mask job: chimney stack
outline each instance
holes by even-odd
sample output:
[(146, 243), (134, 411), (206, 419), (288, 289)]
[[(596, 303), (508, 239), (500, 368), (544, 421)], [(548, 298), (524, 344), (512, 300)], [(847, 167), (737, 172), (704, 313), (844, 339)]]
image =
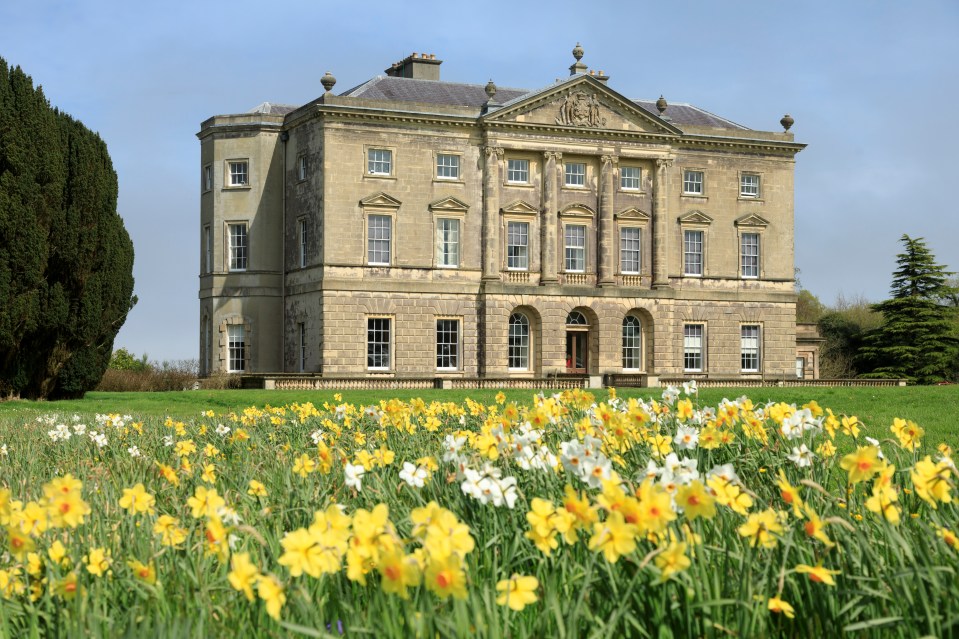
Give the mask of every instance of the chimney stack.
[(399, 77), (416, 79), (435, 80), (440, 80), (440, 67), (442, 60), (437, 60), (435, 54), (413, 52), (411, 55), (398, 62), (394, 63), (391, 67), (385, 70), (386, 75), (393, 77)]

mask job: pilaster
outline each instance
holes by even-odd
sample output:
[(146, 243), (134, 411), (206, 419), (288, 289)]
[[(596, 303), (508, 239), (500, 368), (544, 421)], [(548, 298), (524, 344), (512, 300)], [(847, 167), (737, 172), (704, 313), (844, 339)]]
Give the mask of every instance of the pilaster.
[(617, 156), (603, 155), (601, 159), (599, 229), (599, 287), (616, 286), (614, 275), (614, 226), (613, 215), (615, 166), (618, 161)]
[(653, 200), (654, 204), (653, 217), (653, 234), (652, 238), (653, 252), (653, 267), (652, 288), (669, 288), (668, 271), (668, 226), (667, 222), (668, 214), (668, 175), (673, 159), (656, 159), (657, 168), (653, 184)]
[(484, 205), (483, 214), (483, 280), (500, 280), (499, 235), (499, 201), (500, 169), (501, 161), (505, 153), (503, 147), (485, 146), (483, 201)]
[(558, 282), (556, 253), (557, 249), (558, 193), (559, 184), (558, 165), (563, 158), (560, 152), (544, 152), (544, 166), (543, 177), (544, 181), (541, 214), (541, 284), (553, 284)]

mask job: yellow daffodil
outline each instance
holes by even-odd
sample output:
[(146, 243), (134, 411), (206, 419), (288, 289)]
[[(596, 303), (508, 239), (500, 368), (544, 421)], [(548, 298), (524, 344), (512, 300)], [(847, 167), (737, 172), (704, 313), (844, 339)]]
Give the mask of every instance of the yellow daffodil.
[(127, 488), (123, 489), (123, 494), (119, 501), (119, 506), (127, 510), (132, 516), (139, 513), (154, 514), (155, 497), (146, 491), (145, 487), (142, 483), (138, 483), (132, 488)]
[(248, 601), (254, 601), (254, 596), (253, 589), (256, 585), (260, 577), (258, 569), (251, 561), (248, 553), (244, 552), (233, 555), (231, 559), (231, 570), (228, 574), (228, 580), (230, 584), (234, 589), (243, 593)]
[(826, 585), (835, 586), (836, 584), (832, 576), (841, 574), (841, 571), (835, 570), (830, 570), (823, 567), (820, 562), (816, 566), (812, 566), (801, 564), (795, 567), (796, 572), (802, 574), (807, 574), (810, 580), (819, 583), (825, 583)]
[(538, 580), (532, 576), (523, 576), (515, 574), (508, 579), (499, 581), (495, 587), (499, 594), (495, 602), (499, 605), (504, 605), (517, 612), (522, 610), (528, 605), (535, 603), (538, 599), (536, 592), (539, 586)]

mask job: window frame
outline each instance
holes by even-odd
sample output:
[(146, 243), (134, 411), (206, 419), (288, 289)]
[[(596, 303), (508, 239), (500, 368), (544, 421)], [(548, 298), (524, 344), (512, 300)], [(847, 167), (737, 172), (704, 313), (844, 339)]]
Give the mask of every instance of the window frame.
[[(248, 357), (248, 350), (245, 324), (239, 323), (226, 325), (227, 338), (226, 342), (227, 350), (227, 372), (232, 373), (241, 373), (246, 372)], [(235, 339), (237, 331), (239, 334), (239, 340)], [(240, 363), (239, 367), (234, 366), (236, 362)]]
[[(393, 215), (382, 211), (366, 213), (366, 265), (376, 267), (391, 266), (393, 255), (392, 245), (393, 235)], [(379, 262), (372, 259), (374, 250), (371, 243), (384, 241), (384, 238), (377, 238), (372, 237), (373, 223), (374, 217), (378, 220), (382, 219), (387, 221), (388, 237), (385, 238), (387, 245), (385, 262)]]
[[(531, 225), (528, 220), (506, 220), (506, 232), (505, 236), (506, 248), (506, 270), (511, 271), (528, 272), (530, 269), (530, 249)], [(525, 243), (521, 245), (519, 244), (511, 244), (510, 225), (525, 226)], [(511, 265), (511, 260), (515, 257), (510, 254), (510, 247), (523, 248), (523, 256), (516, 255), (517, 260), (521, 257), (525, 265), (519, 266), (515, 266)]]
[[(462, 217), (446, 216), (436, 216), (435, 221), (434, 239), (435, 255), (435, 264), (436, 268), (453, 269), (460, 268), (462, 259)], [(456, 237), (454, 245), (455, 247), (455, 259), (454, 263), (448, 263), (447, 259), (449, 254), (446, 249), (449, 245), (445, 238), (443, 226), (447, 223), (455, 223), (455, 231)]]
[[(634, 192), (642, 192), (642, 167), (631, 164), (620, 164), (619, 171), (620, 182), (619, 191)], [(634, 170), (638, 173), (635, 177), (627, 177), (625, 174), (626, 171), (631, 171)], [(637, 186), (626, 186), (625, 184), (626, 180), (635, 180)]]
[[(619, 227), (619, 263), (620, 273), (626, 275), (638, 275), (642, 274), (642, 259), (643, 255), (642, 246), (643, 227), (639, 226), (621, 224)], [(627, 241), (624, 235), (625, 233), (635, 231), (637, 234), (636, 241), (636, 248), (625, 248), (623, 244)], [(627, 252), (636, 252), (635, 260), (636, 266), (636, 270), (627, 270), (624, 255)]]
[[(251, 184), (251, 164), (249, 158), (236, 158), (226, 160), (225, 182), (225, 187), (229, 189), (243, 189), (250, 188)], [(243, 172), (234, 169), (242, 165), (244, 168)], [(240, 176), (242, 176), (242, 181), (239, 181)]]
[[(741, 172), (739, 177), (740, 181), (739, 192), (739, 197), (743, 199), (760, 199), (762, 192), (761, 188), (762, 182), (760, 174), (755, 172)], [(746, 192), (747, 186), (746, 182), (747, 179), (755, 179), (755, 192)]]
[[(227, 222), (227, 271), (232, 273), (235, 272), (245, 272), (249, 270), (250, 258), (250, 247), (249, 226), (247, 221), (238, 221), (236, 222)], [(242, 236), (244, 240), (243, 245), (235, 244), (235, 239), (238, 235), (234, 233), (234, 228), (243, 229)]]
[[(587, 164), (584, 162), (564, 162), (564, 180), (563, 184), (564, 188), (583, 189), (587, 188)], [(582, 172), (573, 171), (574, 167), (580, 167)], [(571, 181), (571, 178), (579, 181)]]
[(299, 252), (299, 268), (306, 268), (308, 261), (308, 222), (305, 216), (297, 219), (297, 228)]
[(203, 264), (202, 266), (204, 275), (210, 275), (213, 271), (213, 257), (212, 234), (212, 228), (210, 224), (206, 224), (203, 228)]
[[(530, 185), (531, 162), (529, 158), (513, 157), (515, 158), (507, 158), (506, 163), (506, 185)], [(515, 162), (525, 164), (525, 168), (511, 168), (511, 164)], [(514, 173), (518, 175), (523, 174), (524, 180), (511, 179)]]
[[(563, 223), (564, 249), (564, 272), (569, 273), (586, 273), (588, 255), (587, 248), (589, 243), (588, 238), (588, 230), (587, 225), (578, 223)], [(573, 229), (582, 229), (582, 246), (570, 245), (570, 231)], [(575, 256), (571, 257), (571, 251), (578, 251), (581, 255), (581, 268), (570, 268), (571, 260), (575, 260)]]
[[(366, 149), (366, 156), (365, 175), (368, 177), (380, 178), (389, 177), (393, 177), (395, 173), (395, 152), (393, 148), (374, 146), (368, 146)], [(374, 166), (386, 164), (389, 171), (385, 172), (374, 170)], [(375, 159), (373, 155), (378, 153), (382, 153), (387, 154), (388, 158), (384, 160), (383, 158)]]
[(298, 348), (298, 368), (300, 373), (306, 372), (307, 353), (306, 330), (306, 326), (305, 322), (300, 322), (297, 324), (298, 330), (298, 341), (299, 339)]
[[(683, 277), (697, 277), (702, 278), (705, 274), (705, 255), (706, 233), (705, 229), (699, 228), (683, 228)], [(692, 234), (699, 234), (698, 251), (689, 251), (690, 242), (687, 237)], [(689, 268), (692, 264), (690, 260), (690, 256), (698, 256), (699, 259), (698, 264), (698, 272), (694, 272)]]
[(204, 193), (212, 191), (213, 187), (213, 167), (212, 162), (203, 166), (202, 178), (202, 192)]
[[(640, 318), (631, 314), (627, 314), (624, 318), (621, 325), (621, 358), (622, 368), (624, 372), (638, 372), (643, 370), (643, 324)], [(636, 333), (627, 335), (627, 325), (633, 326), (630, 320), (636, 323)], [(635, 359), (636, 367), (626, 365)], [(636, 351), (629, 355), (629, 351)]]
[[(442, 372), (452, 372), (460, 370), (461, 362), (461, 319), (452, 317), (437, 317), (435, 324), (435, 340), (436, 370)], [(452, 365), (441, 366), (444, 357), (446, 363), (452, 361)], [(441, 352), (441, 346), (451, 350), (444, 353)], [(446, 337), (447, 341), (441, 341), (441, 337)], [(448, 327), (454, 328), (451, 332)], [(445, 328), (440, 328), (442, 323)], [(453, 336), (450, 342), (449, 336)]]
[[(686, 196), (703, 197), (706, 195), (705, 186), (705, 173), (704, 169), (687, 168), (683, 168), (682, 190), (682, 194)], [(690, 185), (695, 185), (698, 184), (698, 190), (690, 190)], [(691, 178), (695, 175), (698, 175), (698, 181)]]
[[(459, 153), (437, 152), (434, 158), (434, 178), (438, 180), (449, 182), (462, 181), (461, 173), (462, 157)], [(455, 169), (455, 175), (441, 175), (442, 170)], [(441, 164), (443, 158), (455, 160), (455, 164), (445, 165)]]
[[(687, 373), (703, 373), (706, 369), (706, 327), (705, 323), (687, 323), (683, 325), (683, 371)], [(698, 340), (698, 346), (690, 344), (692, 340)], [(698, 367), (689, 365), (698, 363)], [(698, 328), (698, 335), (690, 334), (697, 332)]]
[[(762, 235), (759, 231), (751, 230), (745, 230), (740, 232), (739, 236), (740, 244), (740, 279), (759, 279), (761, 273)], [(747, 255), (747, 237), (755, 237), (755, 255)], [(755, 268), (755, 274), (747, 274), (747, 267), (751, 268)], [(755, 260), (755, 265), (751, 264), (747, 265), (747, 259)]]
[[(762, 328), (760, 324), (752, 323), (740, 325), (740, 335), (741, 373), (758, 373), (761, 371), (762, 359)], [(747, 366), (747, 358), (749, 358), (749, 363), (754, 363), (753, 367)], [(755, 331), (754, 335), (746, 335), (747, 331)], [(752, 341), (747, 346), (747, 339)]]
[[(366, 370), (373, 372), (393, 371), (393, 345), (394, 341), (392, 316), (375, 315), (366, 317), (366, 325), (367, 363)], [(377, 357), (381, 363), (385, 356), (385, 365), (373, 365)], [(381, 337), (379, 341), (371, 341), (371, 334)], [(375, 346), (379, 346), (379, 353), (375, 352)], [(386, 342), (382, 341), (382, 337), (385, 332)]]
[(302, 182), (306, 180), (308, 175), (308, 162), (306, 154), (303, 153), (297, 156), (297, 181)]
[[(512, 372), (530, 372), (530, 358), (532, 351), (532, 323), (527, 315), (520, 311), (514, 311), (510, 316), (508, 322), (507, 345), (507, 371)], [(514, 335), (514, 327), (525, 327), (525, 335)], [(522, 322), (514, 322), (514, 318), (522, 319)], [(521, 365), (516, 366), (512, 365), (514, 361)], [(521, 343), (515, 343), (518, 339)]]

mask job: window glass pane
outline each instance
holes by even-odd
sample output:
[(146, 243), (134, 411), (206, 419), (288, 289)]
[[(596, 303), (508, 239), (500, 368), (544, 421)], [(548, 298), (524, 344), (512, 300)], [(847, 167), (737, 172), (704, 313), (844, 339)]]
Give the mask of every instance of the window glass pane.
[(573, 272), (581, 272), (585, 271), (586, 227), (578, 225), (567, 225), (565, 228), (565, 270)]
[(755, 233), (743, 233), (741, 236), (741, 273), (742, 277), (759, 277), (759, 234)]
[(376, 215), (368, 215), (368, 263), (373, 264), (390, 264), (391, 233), (391, 218), (388, 216)]
[(243, 325), (228, 325), (228, 366), (230, 372), (241, 372), (245, 370), (245, 331)]
[(760, 181), (758, 175), (743, 174), (741, 177), (741, 190), (740, 195), (744, 197), (758, 197), (759, 193), (759, 185)]
[(758, 371), (759, 367), (760, 341), (760, 327), (756, 325), (741, 327), (741, 361), (742, 371), (747, 372)]
[(565, 163), (565, 186), (585, 186), (585, 172), (586, 174), (585, 164), (581, 163)]
[(307, 161), (306, 156), (299, 156), (298, 161), (298, 179), (302, 180), (306, 179), (307, 167)]
[(229, 162), (230, 172), (230, 186), (240, 186), (248, 184), (248, 163), (245, 161)]
[(634, 316), (628, 316), (623, 320), (622, 335), (623, 363), (623, 368), (637, 370), (641, 368), (641, 324), (638, 318)]
[(529, 224), (524, 222), (508, 222), (507, 231), (507, 268), (515, 270), (528, 270), (528, 246)]
[(513, 313), (509, 320), (508, 347), (508, 368), (518, 370), (527, 370), (529, 366), (530, 330), (529, 323), (525, 315), (518, 313)]
[(701, 276), (703, 273), (703, 231), (693, 230), (686, 230), (684, 233), (684, 274)]
[(203, 187), (204, 185), (204, 190), (208, 190), (212, 189), (212, 166), (208, 165), (204, 167), (204, 180)]
[(437, 321), (436, 330), (436, 364), (438, 369), (458, 369), (459, 324), (459, 320), (451, 319), (442, 319)]
[(529, 183), (529, 161), (524, 159), (509, 159), (507, 162), (507, 181), (517, 183)]
[(689, 371), (702, 371), (703, 336), (703, 325), (684, 325), (684, 370)]
[(683, 188), (683, 192), (689, 194), (703, 194), (703, 172), (699, 171), (684, 171)]
[(621, 189), (630, 190), (639, 190), (641, 187), (641, 173), (639, 167), (624, 166), (620, 168), (621, 185)]
[(378, 149), (369, 149), (368, 154), (368, 173), (378, 175), (391, 175), (392, 152), (390, 150)]
[(367, 341), (368, 369), (389, 369), (390, 365), (390, 326), (391, 320), (388, 318), (368, 318), (367, 337)]
[(437, 154), (437, 177), (445, 179), (459, 179), (459, 156), (455, 155)]
[(229, 236), (229, 267), (231, 271), (239, 271), (248, 269), (248, 259), (247, 226), (244, 222), (243, 224), (231, 224), (228, 226)]
[(437, 261), (440, 266), (454, 267), (459, 265), (460, 227), (459, 219), (439, 219), (437, 222)]
[(306, 220), (300, 220), (298, 226), (300, 256), (300, 267), (305, 267), (307, 262), (307, 244), (308, 240), (307, 233), (307, 224)]
[(620, 231), (621, 245), (620, 249), (621, 267), (621, 272), (626, 273), (640, 273), (640, 228), (622, 227)]

